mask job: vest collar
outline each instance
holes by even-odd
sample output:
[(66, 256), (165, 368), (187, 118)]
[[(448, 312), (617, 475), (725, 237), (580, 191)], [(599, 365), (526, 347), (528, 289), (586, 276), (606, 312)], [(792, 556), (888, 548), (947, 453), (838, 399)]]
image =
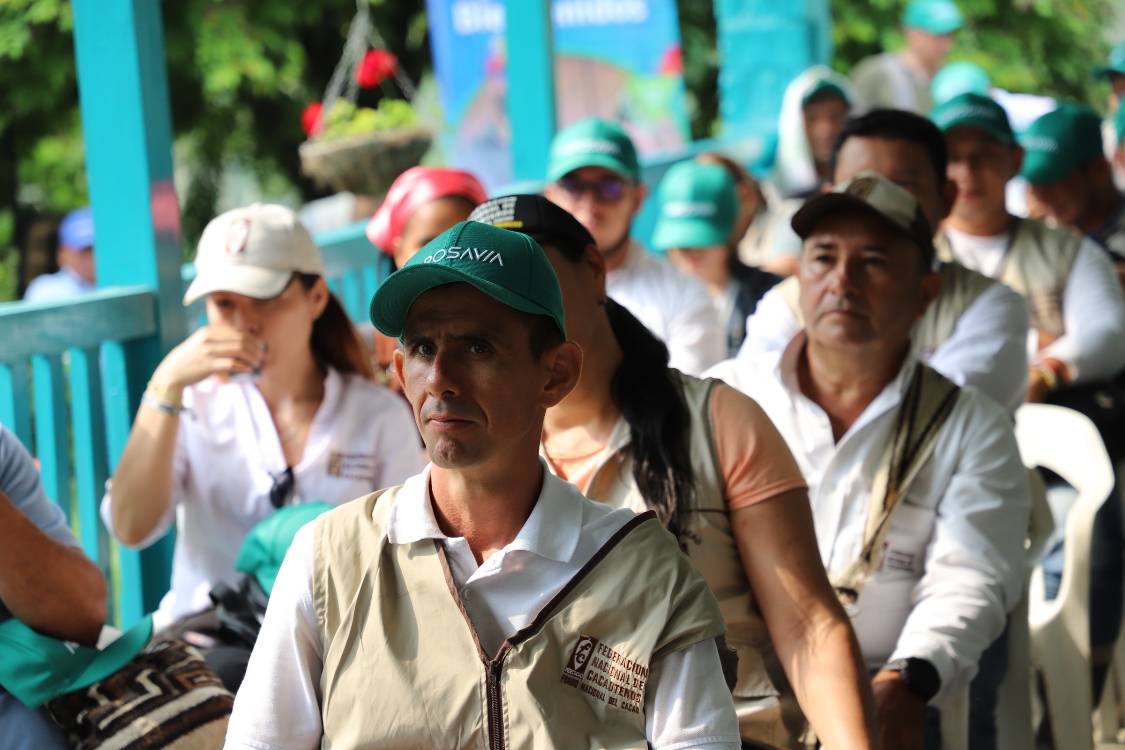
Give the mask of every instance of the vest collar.
[[(582, 507), (568, 491), (570, 485), (552, 474), (546, 462), (540, 459), (544, 477), (540, 493), (531, 514), (513, 541), (498, 553), (498, 563), (509, 552), (518, 550), (528, 552), (559, 562), (569, 562), (578, 544), (582, 523)], [(428, 539), (446, 540), (450, 538), (441, 531), (433, 511), (430, 489), (431, 463), (422, 473), (407, 480), (391, 508), (387, 525), (387, 539), (390, 544), (405, 545)]]

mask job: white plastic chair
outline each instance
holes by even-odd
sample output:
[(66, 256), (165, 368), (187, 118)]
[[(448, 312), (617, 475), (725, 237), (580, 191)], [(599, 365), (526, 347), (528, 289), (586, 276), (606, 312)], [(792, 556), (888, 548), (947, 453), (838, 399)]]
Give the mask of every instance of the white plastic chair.
[(969, 692), (967, 687), (951, 704), (941, 710), (941, 744), (942, 750), (969, 750)]
[(1090, 549), (1094, 517), (1115, 486), (1113, 468), (1096, 427), (1086, 416), (1072, 410), (1052, 405), (1028, 404), (1017, 411), (1016, 434), (1023, 462), (1030, 467), (1043, 467), (1056, 473), (1078, 490), (1077, 498), (1066, 516), (1064, 570), (1059, 593), (1054, 601), (1047, 601), (1042, 567), (1035, 568), (1030, 583), (1028, 620), (1031, 638), (1031, 660), (1043, 678), (1055, 747), (1061, 750), (1093, 750), (1093, 736), (1089, 620)]

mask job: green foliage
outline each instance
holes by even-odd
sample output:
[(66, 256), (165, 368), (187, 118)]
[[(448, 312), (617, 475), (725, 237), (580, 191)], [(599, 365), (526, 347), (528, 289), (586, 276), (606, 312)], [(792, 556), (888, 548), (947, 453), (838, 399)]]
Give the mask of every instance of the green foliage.
[(718, 126), (718, 55), (716, 45), (716, 23), (711, 0), (677, 0), (684, 62), (684, 74), (687, 91), (687, 106), (693, 140), (715, 136)]
[[(959, 34), (949, 61), (969, 60), (982, 66), (990, 75), (995, 86), (1011, 91), (1086, 101), (1102, 108), (1105, 96), (1091, 76), (1093, 68), (1105, 57), (1108, 47), (1103, 33), (1113, 18), (1114, 0), (956, 0), (968, 23)], [(899, 22), (907, 0), (832, 0), (836, 54), (833, 66), (846, 74), (859, 59), (881, 51), (897, 49), (904, 44)]]
[(418, 118), (410, 103), (400, 99), (383, 99), (375, 109), (364, 107), (357, 108), (353, 103), (338, 99), (332, 106), (324, 120), (324, 130), (317, 139), (324, 141), (411, 126), (418, 124)]

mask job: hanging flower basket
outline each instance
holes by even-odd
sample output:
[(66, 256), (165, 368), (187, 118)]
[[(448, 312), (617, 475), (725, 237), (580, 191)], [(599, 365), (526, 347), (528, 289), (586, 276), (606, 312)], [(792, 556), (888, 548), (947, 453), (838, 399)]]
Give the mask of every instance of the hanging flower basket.
[(417, 126), (348, 136), (340, 139), (311, 141), (300, 145), (299, 151), (303, 172), (319, 184), (334, 190), (376, 196), (384, 194), (397, 177), (411, 167), (417, 166), (432, 143), (433, 135), (427, 128)]
[[(409, 102), (414, 93), (413, 84), (398, 64), (397, 57), (389, 52), (370, 19), (368, 0), (357, 0), (357, 13), (350, 29), (344, 51), (325, 93), (324, 101), (308, 105), (302, 115), (302, 125), (310, 139), (298, 147), (303, 173), (322, 186), (335, 190), (375, 196), (383, 195), (399, 175), (419, 163), (433, 141), (433, 132), (420, 124)], [(382, 99), (377, 109), (355, 107), (357, 88), (373, 88), (393, 79), (408, 100)]]

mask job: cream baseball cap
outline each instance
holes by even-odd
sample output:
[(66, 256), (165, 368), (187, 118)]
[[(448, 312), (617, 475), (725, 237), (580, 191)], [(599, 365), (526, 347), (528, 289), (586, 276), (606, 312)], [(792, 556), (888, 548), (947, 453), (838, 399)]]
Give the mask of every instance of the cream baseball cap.
[(292, 210), (281, 205), (256, 203), (250, 206), (225, 212), (208, 223), (199, 242), (195, 264), (197, 275), (186, 292), (183, 302), (186, 306), (210, 293), (219, 291), (235, 293), (258, 299), (270, 299), (282, 293), (295, 273), (324, 275), (322, 255), (311, 236)]

